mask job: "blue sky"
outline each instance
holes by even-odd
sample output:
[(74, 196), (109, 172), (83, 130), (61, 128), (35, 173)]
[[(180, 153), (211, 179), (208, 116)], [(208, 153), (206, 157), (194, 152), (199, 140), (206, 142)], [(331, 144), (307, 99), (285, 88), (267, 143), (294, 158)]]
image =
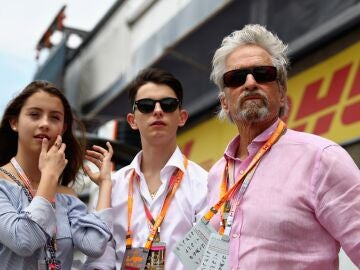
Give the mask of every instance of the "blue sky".
[[(0, 12), (0, 114), (2, 115), (6, 105), (9, 101), (31, 81), (39, 63), (35, 60), (36, 52), (35, 48), (37, 43), (56, 15), (63, 5), (67, 5), (65, 12), (66, 17), (64, 23), (66, 26), (78, 28), (83, 30), (90, 31), (108, 10), (116, 0), (55, 0), (13, 0), (9, 1), (5, 0), (0, 0), (1, 7)], [(48, 52), (45, 51), (40, 54), (40, 63), (44, 61)]]
[(20, 57), (0, 50), (0, 75), (1, 79), (0, 84), (0, 109), (2, 113), (6, 105), (13, 96), (17, 93), (30, 81), (31, 81), (32, 75), (36, 67), (36, 63), (34, 60), (24, 57)]

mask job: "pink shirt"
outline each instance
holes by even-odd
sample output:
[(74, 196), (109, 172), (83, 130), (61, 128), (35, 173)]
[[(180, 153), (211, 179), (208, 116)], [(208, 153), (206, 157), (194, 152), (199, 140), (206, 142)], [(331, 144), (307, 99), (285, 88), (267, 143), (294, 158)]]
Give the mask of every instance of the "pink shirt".
[[(254, 269), (283, 269), (330, 270), (339, 268), (338, 252), (341, 246), (353, 262), (358, 266), (360, 265), (360, 172), (356, 165), (345, 150), (335, 143), (321, 137), (287, 129), (285, 133), (264, 157), (260, 163), (236, 211), (230, 237), (230, 256), (229, 269), (239, 269), (243, 270)], [(252, 141), (248, 147), (249, 157), (242, 161), (234, 156), (239, 145), (239, 137), (234, 138), (228, 146), (223, 157), (210, 169), (208, 188), (210, 195), (210, 205), (215, 204), (219, 199), (219, 188), (226, 159), (233, 159), (235, 163), (235, 175), (237, 179), (264, 142), (268, 139), (276, 128), (277, 122)], [(219, 228), (220, 218), (218, 214), (210, 221), (215, 228)]]

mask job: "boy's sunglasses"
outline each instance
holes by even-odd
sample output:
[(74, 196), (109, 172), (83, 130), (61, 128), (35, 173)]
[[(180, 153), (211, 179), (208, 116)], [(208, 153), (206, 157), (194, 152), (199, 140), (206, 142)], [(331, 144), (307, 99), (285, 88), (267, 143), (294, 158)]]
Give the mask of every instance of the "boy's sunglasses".
[(277, 72), (276, 67), (272, 66), (256, 66), (258, 67), (240, 69), (232, 70), (225, 73), (224, 72), (223, 78), (223, 82), (225, 87), (238, 87), (243, 85), (246, 81), (247, 75), (251, 74), (258, 83), (263, 83), (275, 81), (277, 78)]
[(174, 112), (179, 106), (180, 105), (180, 101), (178, 99), (170, 97), (169, 97), (158, 100), (156, 100), (148, 98), (138, 100), (134, 102), (133, 110), (134, 112), (136, 107), (140, 112), (145, 113), (150, 113), (154, 111), (157, 101), (160, 105), (163, 112), (168, 113)]

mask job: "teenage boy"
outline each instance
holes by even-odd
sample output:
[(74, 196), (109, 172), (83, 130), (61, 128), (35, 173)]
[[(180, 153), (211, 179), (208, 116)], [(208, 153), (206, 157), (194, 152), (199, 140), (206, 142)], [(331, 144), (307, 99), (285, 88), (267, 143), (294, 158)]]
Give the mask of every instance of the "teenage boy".
[(129, 97), (132, 107), (132, 112), (127, 115), (127, 120), (132, 129), (139, 130), (142, 144), (142, 149), (129, 165), (116, 172), (113, 176), (112, 206), (113, 210), (113, 238), (103, 256), (98, 259), (87, 258), (86, 269), (134, 269), (145, 265), (146, 269), (185, 269), (173, 252), (174, 244), (182, 238), (203, 215), (207, 204), (207, 172), (198, 165), (186, 158), (181, 152), (176, 143), (177, 129), (185, 124), (189, 114), (182, 108), (183, 93), (181, 84), (171, 73), (157, 69), (150, 68), (141, 72), (129, 87)]

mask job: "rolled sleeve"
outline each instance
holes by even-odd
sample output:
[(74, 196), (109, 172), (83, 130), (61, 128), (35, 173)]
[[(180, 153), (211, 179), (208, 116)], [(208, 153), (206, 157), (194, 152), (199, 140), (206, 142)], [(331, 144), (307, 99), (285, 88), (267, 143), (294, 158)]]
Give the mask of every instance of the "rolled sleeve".
[(106, 249), (102, 256), (98, 258), (94, 258), (89, 256), (84, 264), (84, 270), (92, 270), (96, 269), (105, 270), (111, 270), (115, 269), (116, 260), (115, 249), (115, 244), (114, 240), (110, 240), (112, 241), (109, 241), (106, 247)]
[[(112, 222), (110, 220), (111, 213), (110, 209), (106, 209), (99, 211), (102, 217), (100, 217), (98, 213), (88, 213), (86, 205), (81, 201), (79, 199), (72, 196), (63, 196), (58, 199), (66, 201), (68, 217), (71, 225), (71, 232), (74, 244), (78, 249), (86, 255), (93, 257), (98, 257), (102, 255), (106, 247), (107, 243), (112, 238), (111, 230)], [(96, 245), (92, 245), (92, 243), (96, 243)]]
[(112, 208), (107, 208), (100, 211), (95, 212), (95, 213), (107, 226), (110, 230), (112, 233), (113, 221), (113, 213)]
[(35, 196), (29, 206), (24, 209), (24, 210), (28, 215), (28, 217), (40, 226), (48, 235), (53, 236), (55, 232), (56, 226), (56, 222), (55, 211), (50, 202), (44, 198), (40, 196)]

